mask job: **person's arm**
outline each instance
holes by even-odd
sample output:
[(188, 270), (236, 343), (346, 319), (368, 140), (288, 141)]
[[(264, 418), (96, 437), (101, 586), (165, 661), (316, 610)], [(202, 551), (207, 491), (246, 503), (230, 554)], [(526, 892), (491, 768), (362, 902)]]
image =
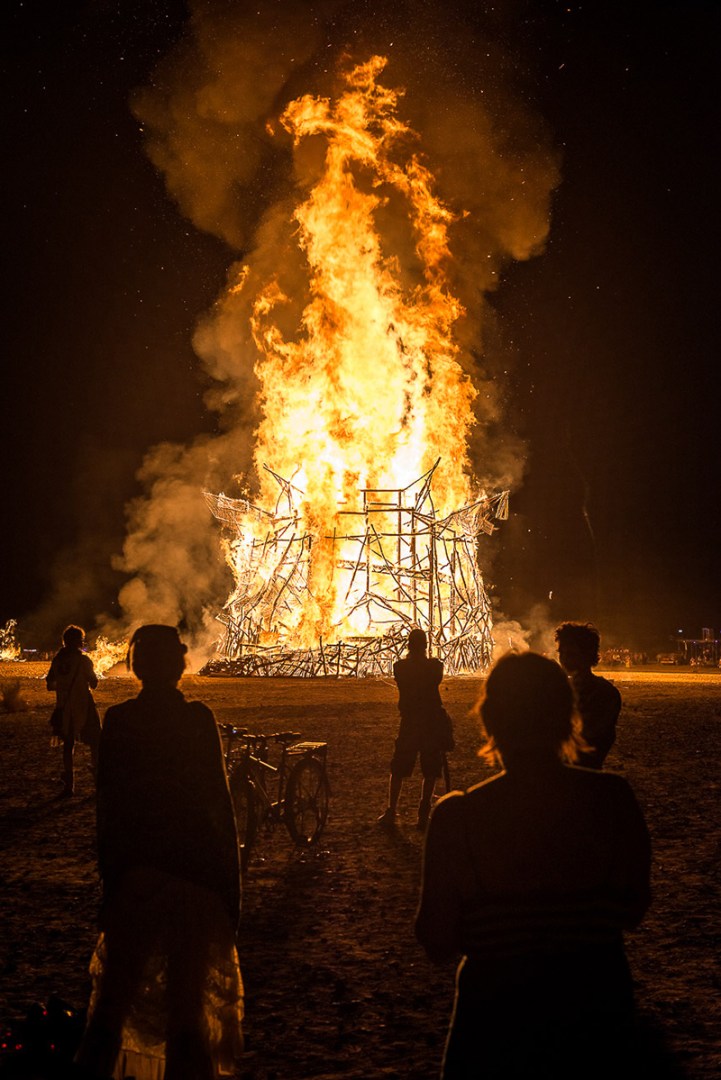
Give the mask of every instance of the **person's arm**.
[(98, 678), (96, 673), (95, 673), (93, 664), (89, 657), (85, 655), (83, 658), (85, 669), (86, 679), (91, 690), (96, 689), (98, 684)]
[(457, 839), (460, 834), (461, 794), (454, 793), (440, 801), (433, 810), (429, 822), (424, 850), (420, 901), (415, 920), (415, 935), (431, 960), (436, 963), (446, 962), (461, 952), (461, 911), (460, 898), (456, 883), (457, 861), (459, 857)]
[(607, 751), (614, 741), (617, 720), (621, 709), (621, 697), (616, 687), (609, 683), (597, 683), (589, 697), (587, 709), (582, 710), (584, 738), (595, 748)]
[(200, 767), (203, 777), (201, 788), (206, 794), (206, 806), (212, 834), (209, 838), (213, 851), (213, 880), (215, 890), (222, 896), (231, 919), (236, 923), (240, 915), (241, 885), (237, 831), (232, 801), (229, 789), (220, 735), (212, 711), (200, 702), (192, 702), (200, 737), (196, 745), (198, 755), (196, 764)]
[(46, 676), (46, 688), (50, 691), (55, 691), (57, 684), (57, 679), (56, 658), (54, 657), (51, 663), (51, 665)]
[(118, 768), (118, 760), (122, 752), (122, 723), (116, 712), (117, 707), (112, 707), (107, 710), (99, 741), (96, 783), (96, 813), (98, 866), (103, 883), (104, 901), (113, 891), (122, 873), (123, 865), (121, 854), (125, 830), (122, 818), (122, 808), (126, 799), (130, 797), (123, 779), (122, 770)]

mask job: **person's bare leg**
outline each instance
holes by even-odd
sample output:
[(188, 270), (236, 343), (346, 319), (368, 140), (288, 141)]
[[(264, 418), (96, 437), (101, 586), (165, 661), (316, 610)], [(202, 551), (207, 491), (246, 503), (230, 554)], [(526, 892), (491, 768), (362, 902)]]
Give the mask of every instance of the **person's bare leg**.
[(435, 778), (431, 777), (424, 777), (421, 790), (421, 797), (418, 810), (418, 817), (417, 826), (421, 829), (425, 829), (428, 820), (435, 783)]
[(397, 807), (402, 788), (403, 778), (395, 775), (391, 774), (389, 781), (388, 798), (388, 806), (379, 819), (379, 824), (386, 825), (392, 825), (395, 821)]

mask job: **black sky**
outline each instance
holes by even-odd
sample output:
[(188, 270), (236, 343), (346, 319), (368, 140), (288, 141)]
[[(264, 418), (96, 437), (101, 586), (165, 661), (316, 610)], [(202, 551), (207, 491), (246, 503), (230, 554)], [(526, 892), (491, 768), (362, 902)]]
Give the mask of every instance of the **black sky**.
[[(509, 269), (492, 301), (515, 358), (503, 389), (508, 425), (528, 443), (525, 482), (511, 497), (511, 519), (492, 539), (496, 601), (505, 615), (527, 624), (530, 610), (552, 623), (563, 618), (593, 618), (608, 640), (659, 649), (680, 629), (695, 637), (704, 625), (721, 629), (717, 498), (719, 486), (716, 269), (719, 237), (719, 78), (721, 43), (718, 4), (707, 2), (556, 4), (520, 1), (507, 5), (457, 6), (471, 33), (489, 27), (518, 58), (519, 87), (544, 120), (563, 156), (547, 251)], [(5, 166), (3, 312), (3, 464), (0, 581), (0, 624), (17, 617), (27, 636), (39, 638), (76, 618), (91, 626), (96, 613), (112, 610), (121, 578), (110, 566), (124, 536), (124, 506), (137, 491), (134, 476), (148, 448), (165, 439), (186, 442), (215, 423), (202, 402), (207, 383), (190, 346), (193, 328), (221, 290), (233, 252), (182, 218), (146, 156), (128, 101), (183, 30), (186, 6), (172, 1), (44, 5), (10, 0), (3, 6)]]

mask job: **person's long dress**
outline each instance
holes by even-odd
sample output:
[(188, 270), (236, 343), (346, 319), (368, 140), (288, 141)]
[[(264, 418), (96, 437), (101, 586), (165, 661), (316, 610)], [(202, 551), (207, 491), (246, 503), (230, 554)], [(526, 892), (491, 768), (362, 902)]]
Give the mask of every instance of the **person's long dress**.
[(113, 1076), (152, 1080), (186, 1077), (198, 1080), (232, 1073), (242, 1042), (243, 990), (235, 939), (240, 906), (240, 879), (236, 830), (218, 733), (212, 713), (199, 702), (187, 702), (179, 690), (152, 693), (145, 688), (137, 698), (108, 709), (103, 726), (98, 767), (98, 854), (103, 887), (99, 940), (91, 963), (93, 986), (86, 1032), (78, 1061), (83, 1065), (102, 1066), (105, 1054), (118, 1055)]

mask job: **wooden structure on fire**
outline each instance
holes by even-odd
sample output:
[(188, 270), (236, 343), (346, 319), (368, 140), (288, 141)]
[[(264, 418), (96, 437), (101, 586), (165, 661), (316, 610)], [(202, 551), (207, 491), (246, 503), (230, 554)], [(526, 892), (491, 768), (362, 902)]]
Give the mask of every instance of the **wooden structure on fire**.
[(478, 538), (495, 530), (493, 521), (507, 518), (508, 492), (485, 496), (441, 518), (436, 515), (431, 488), (436, 466), (409, 486), (401, 489), (360, 489), (361, 503), (357, 510), (338, 510), (334, 533), (322, 538), (331, 548), (336, 588), (343, 592), (344, 619), (361, 614), (368, 631), (350, 635), (339, 626), (336, 640), (319, 641), (311, 648), (298, 648), (293, 642), (292, 627), (297, 626), (299, 610), (307, 600), (315, 538), (303, 529), (297, 506), (299, 493), (291, 483), (269, 470), (280, 486), (277, 504), (273, 513), (247, 501), (206, 493), (207, 504), (225, 528), (234, 556), (236, 589), (217, 618), (226, 627), (215, 658), (203, 669), (205, 674), (276, 676), (371, 676), (392, 674), (393, 663), (404, 654), (409, 630), (417, 626), (427, 631), (430, 653), (442, 659), (447, 674), (477, 672), (489, 665), (493, 646), (491, 610), (478, 562)]

